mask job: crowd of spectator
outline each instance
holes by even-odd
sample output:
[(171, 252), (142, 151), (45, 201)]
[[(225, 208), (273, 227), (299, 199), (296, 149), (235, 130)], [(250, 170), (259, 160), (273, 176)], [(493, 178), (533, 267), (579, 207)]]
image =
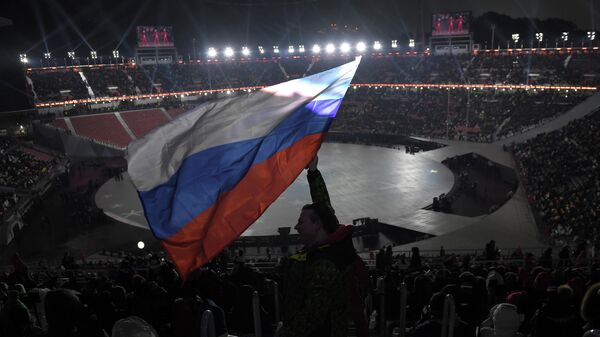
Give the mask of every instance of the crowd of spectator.
[(518, 162), (530, 203), (540, 217), (547, 235), (558, 245), (569, 244), (574, 240), (585, 238), (595, 242), (599, 237), (600, 201), (600, 165), (598, 154), (600, 150), (600, 145), (597, 140), (597, 136), (600, 131), (600, 112), (596, 111), (584, 118), (573, 121), (562, 128), (536, 137), (514, 147), (515, 156)]
[(36, 159), (30, 154), (22, 150), (12, 141), (5, 139), (0, 145), (0, 186), (21, 189), (31, 189), (41, 177), (47, 173), (52, 166), (51, 162)]
[(410, 135), (439, 138), (467, 139), (475, 141), (488, 142), (520, 132), (533, 126), (546, 119), (552, 118), (565, 112), (588, 97), (590, 93), (580, 92), (565, 93), (561, 92), (516, 90), (504, 91), (453, 89), (449, 90), (431, 89), (375, 88), (361, 87), (352, 89), (348, 92), (332, 127), (332, 131), (377, 133), (381, 134)]
[[(279, 284), (278, 289), (285, 289), (279, 266), (267, 272), (256, 269), (251, 264), (225, 253), (182, 283), (174, 267), (165, 256), (159, 253), (143, 255), (120, 255), (120, 261), (108, 264), (80, 263), (73, 255), (65, 254), (61, 267), (27, 266), (15, 255), (11, 272), (0, 275), (0, 333), (5, 336), (122, 336), (126, 327), (130, 336), (136, 336), (136, 332), (146, 331), (148, 336), (199, 336), (202, 313), (208, 309), (214, 313), (216, 335), (254, 335), (252, 295), (256, 290), (260, 297), (262, 336), (272, 336), (276, 327), (275, 283)], [(378, 316), (382, 303), (388, 333), (398, 329), (401, 289), (403, 282), (407, 287), (406, 336), (440, 336), (445, 295), (452, 295), (456, 307), (454, 336), (484, 336), (521, 336), (542, 337), (583, 336), (586, 330), (600, 328), (600, 269), (596, 259), (583, 264), (575, 257), (579, 251), (553, 258), (551, 248), (537, 258), (531, 253), (516, 251), (509, 257), (501, 253), (491, 240), (482, 256), (458, 255), (441, 249), (438, 256), (422, 256), (415, 247), (409, 256), (393, 253), (391, 246), (378, 252), (376, 266), (369, 271), (366, 287), (367, 316), (371, 316), (370, 333), (378, 336), (380, 329)], [(284, 266), (287, 259), (282, 258), (277, 265)]]
[[(58, 101), (70, 98), (91, 98), (79, 73), (83, 73), (96, 97), (127, 95), (138, 93), (177, 92), (189, 90), (214, 89), (269, 85), (319, 72), (349, 61), (351, 57), (328, 57), (317, 59), (299, 57), (286, 59), (257, 61), (233, 61), (210, 63), (184, 63), (178, 64), (108, 66), (81, 69), (77, 68), (56, 71), (32, 70), (26, 74), (31, 78), (39, 102)], [(520, 54), (493, 55), (487, 54), (438, 56), (364, 57), (353, 83), (477, 84), (540, 84), (563, 85), (598, 85), (598, 79), (596, 75), (598, 54), (563, 54), (553, 53), (544, 55)]]

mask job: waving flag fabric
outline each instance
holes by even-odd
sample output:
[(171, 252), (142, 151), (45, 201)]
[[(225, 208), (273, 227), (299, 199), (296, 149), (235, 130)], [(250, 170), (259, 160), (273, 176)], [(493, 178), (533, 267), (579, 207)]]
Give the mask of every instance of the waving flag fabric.
[(184, 280), (189, 272), (205, 264), (218, 254), (258, 218), (296, 178), (317, 152), (349, 86), (360, 61), (359, 57), (352, 62), (315, 75), (286, 82), (244, 95), (206, 103), (154, 130), (144, 137), (132, 142), (127, 149), (128, 172), (138, 191), (150, 228), (170, 255)]

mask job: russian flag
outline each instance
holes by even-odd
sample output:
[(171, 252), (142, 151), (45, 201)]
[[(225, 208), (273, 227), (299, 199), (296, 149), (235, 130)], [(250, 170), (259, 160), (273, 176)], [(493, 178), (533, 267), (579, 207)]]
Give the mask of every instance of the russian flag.
[(235, 97), (205, 103), (131, 143), (127, 150), (128, 172), (138, 191), (150, 228), (174, 261), (184, 280), (190, 272), (204, 265), (217, 255), (255, 221), (297, 177), (316, 154), (339, 107), (360, 62), (358, 58), (353, 62), (307, 77), (264, 88), (259, 91)]

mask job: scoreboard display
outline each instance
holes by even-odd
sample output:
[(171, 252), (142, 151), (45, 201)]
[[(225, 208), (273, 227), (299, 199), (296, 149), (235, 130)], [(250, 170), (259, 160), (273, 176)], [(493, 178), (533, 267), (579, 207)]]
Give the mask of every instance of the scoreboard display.
[(455, 12), (451, 13), (434, 14), (432, 21), (432, 36), (457, 35), (462, 35), (469, 34), (470, 29), (471, 12)]
[(137, 26), (137, 35), (138, 47), (173, 47), (174, 45), (172, 27), (168, 26)]

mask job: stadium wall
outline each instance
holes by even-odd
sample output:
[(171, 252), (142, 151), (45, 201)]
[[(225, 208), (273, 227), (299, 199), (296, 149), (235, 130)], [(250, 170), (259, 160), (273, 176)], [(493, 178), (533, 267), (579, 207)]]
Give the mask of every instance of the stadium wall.
[(39, 122), (33, 122), (33, 132), (34, 142), (65, 154), (66, 156), (81, 158), (103, 158), (124, 157), (124, 150), (111, 147), (83, 137), (73, 135), (64, 130), (58, 129)]

